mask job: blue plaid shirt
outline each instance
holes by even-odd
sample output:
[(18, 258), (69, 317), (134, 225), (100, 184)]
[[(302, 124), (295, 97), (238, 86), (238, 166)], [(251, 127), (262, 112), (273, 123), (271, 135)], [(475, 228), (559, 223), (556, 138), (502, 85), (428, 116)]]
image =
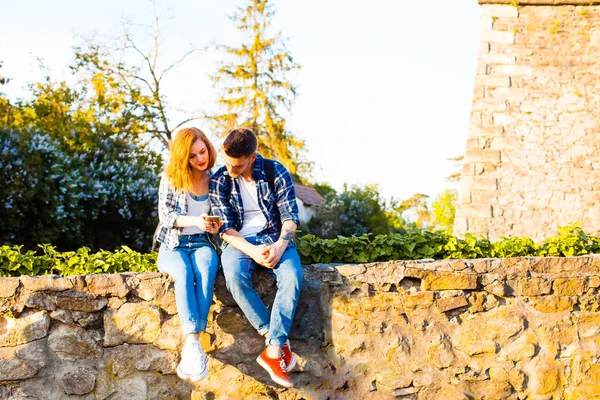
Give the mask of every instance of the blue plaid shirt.
[[(257, 153), (253, 171), (252, 178), (257, 184), (257, 197), (259, 206), (267, 221), (264, 227), (256, 236), (262, 243), (271, 244), (277, 241), (281, 232), (283, 222), (290, 220), (299, 225), (298, 209), (295, 191), (291, 176), (285, 167), (277, 161), (273, 161), (275, 194), (270, 189), (264, 167), (263, 157)], [(223, 224), (220, 229), (220, 234), (232, 228), (238, 232), (242, 229), (244, 212), (240, 190), (237, 180), (232, 178), (227, 171), (226, 167), (221, 167), (211, 178), (209, 189), (209, 196), (213, 215), (219, 215)], [(280, 214), (280, 221), (277, 217), (277, 206)]]
[[(167, 250), (174, 250), (179, 244), (179, 239), (182, 234), (183, 228), (173, 226), (179, 216), (187, 215), (188, 211), (187, 198), (187, 193), (185, 190), (177, 191), (170, 182), (167, 176), (163, 174), (160, 181), (159, 190), (158, 210), (159, 218), (159, 223), (155, 237), (156, 241), (164, 245)], [(208, 234), (208, 238), (212, 245), (216, 247), (216, 243), (211, 234)]]

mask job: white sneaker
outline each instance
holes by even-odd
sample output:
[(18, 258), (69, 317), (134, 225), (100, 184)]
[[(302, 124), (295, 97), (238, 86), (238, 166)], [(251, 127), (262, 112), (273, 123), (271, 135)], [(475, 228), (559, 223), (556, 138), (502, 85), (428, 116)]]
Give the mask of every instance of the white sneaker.
[(191, 342), (185, 344), (182, 349), (181, 361), (177, 367), (177, 375), (182, 379), (188, 379), (194, 382), (200, 381), (207, 376), (207, 366), (208, 358), (198, 342)]

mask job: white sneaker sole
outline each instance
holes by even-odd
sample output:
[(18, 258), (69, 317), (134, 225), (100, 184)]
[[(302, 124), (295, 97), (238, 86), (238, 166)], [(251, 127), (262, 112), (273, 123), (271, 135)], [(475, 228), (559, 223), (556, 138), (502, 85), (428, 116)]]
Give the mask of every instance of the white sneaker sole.
[(260, 356), (256, 359), (256, 360), (258, 364), (262, 366), (269, 374), (272, 380), (282, 386), (289, 388), (293, 387), (293, 383), (285, 381), (276, 376), (266, 362), (264, 362)]
[(184, 380), (189, 380), (192, 382), (197, 382), (203, 379), (207, 376), (208, 372), (208, 368), (205, 368), (201, 374), (197, 375), (190, 375), (186, 374), (181, 370), (179, 365), (178, 365), (176, 370), (179, 377)]

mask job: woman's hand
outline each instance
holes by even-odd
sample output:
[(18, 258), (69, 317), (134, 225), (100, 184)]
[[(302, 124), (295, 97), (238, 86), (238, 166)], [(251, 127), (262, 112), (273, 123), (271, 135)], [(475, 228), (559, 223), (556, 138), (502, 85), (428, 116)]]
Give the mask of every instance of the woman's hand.
[(197, 226), (202, 230), (212, 234), (216, 234), (223, 223), (219, 221), (219, 222), (212, 221), (205, 219), (205, 216), (209, 216), (206, 214), (202, 214), (199, 218), (199, 222)]

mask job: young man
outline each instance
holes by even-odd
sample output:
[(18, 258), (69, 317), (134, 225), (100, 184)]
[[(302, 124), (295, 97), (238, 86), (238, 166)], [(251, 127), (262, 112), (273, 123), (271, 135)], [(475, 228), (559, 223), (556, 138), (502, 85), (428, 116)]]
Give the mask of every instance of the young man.
[[(303, 276), (300, 260), (294, 244), (291, 240), (299, 222), (295, 191), (290, 174), (280, 162), (264, 159), (257, 151), (257, 139), (253, 132), (243, 127), (230, 131), (223, 144), (225, 167), (220, 168), (211, 179), (209, 193), (213, 213), (219, 216), (223, 224), (219, 230), (224, 241), (224, 248), (221, 260), (228, 289), (252, 325), (266, 340), (266, 348), (257, 359), (258, 363), (267, 370), (274, 381), (285, 387), (292, 387), (293, 383), (287, 374), (297, 363), (291, 351), (288, 336), (299, 298)], [(259, 268), (265, 268), (277, 281), (277, 293), (270, 313), (252, 285), (252, 275)]]

